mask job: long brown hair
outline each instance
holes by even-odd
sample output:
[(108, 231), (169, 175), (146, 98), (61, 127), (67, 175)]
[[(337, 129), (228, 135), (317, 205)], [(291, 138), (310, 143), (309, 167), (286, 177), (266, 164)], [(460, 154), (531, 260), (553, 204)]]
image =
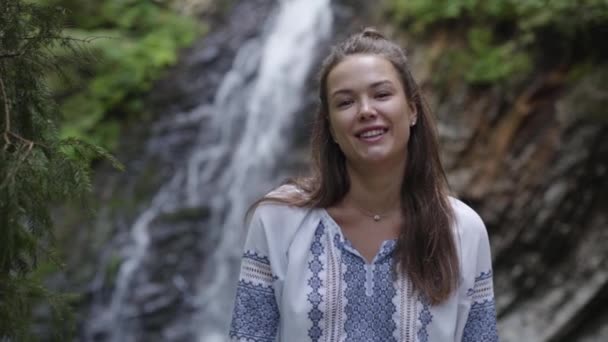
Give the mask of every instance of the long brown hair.
[(319, 75), (319, 106), (313, 126), (311, 141), (312, 163), (312, 176), (303, 178), (293, 179), (287, 182), (297, 187), (299, 195), (277, 195), (269, 194), (254, 204), (252, 208), (263, 201), (276, 201), (301, 207), (327, 208), (339, 203), (348, 192), (350, 187), (344, 154), (331, 138), (330, 123), (328, 119), (327, 78), (331, 70), (347, 56), (357, 54), (370, 54), (382, 56), (392, 63), (399, 74), (408, 102), (416, 107), (418, 115), (416, 125), (412, 127), (408, 144), (407, 161), (400, 193), (404, 222), (400, 230), (396, 251), (396, 270), (407, 275), (415, 287), (433, 304), (441, 303), (449, 297), (458, 286), (460, 273), (458, 258), (452, 229), (453, 213), (447, 194), (447, 181), (440, 160), (436, 133), (432, 114), (410, 72), (405, 52), (395, 43), (387, 39), (376, 30), (368, 28), (351, 36), (335, 46), (323, 62)]

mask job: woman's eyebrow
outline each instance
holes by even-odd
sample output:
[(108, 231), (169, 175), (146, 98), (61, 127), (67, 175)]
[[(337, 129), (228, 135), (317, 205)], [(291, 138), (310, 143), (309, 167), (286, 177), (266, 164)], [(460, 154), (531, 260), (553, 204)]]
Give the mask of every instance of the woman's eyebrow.
[(382, 85), (387, 85), (391, 86), (394, 84), (391, 81), (387, 80), (383, 80), (381, 81), (375, 82), (370, 85), (372, 86), (370, 87), (375, 88)]
[(332, 93), (330, 97), (335, 97), (337, 95), (344, 94), (348, 94), (352, 93), (352, 90), (348, 89), (339, 89), (333, 92)]
[[(373, 83), (368, 87), (371, 88), (375, 88), (383, 85), (387, 85), (392, 86), (393, 84), (394, 83), (388, 80), (382, 80)], [(352, 93), (352, 90), (348, 89), (339, 89), (331, 93), (331, 98), (332, 98), (340, 94), (348, 94)]]

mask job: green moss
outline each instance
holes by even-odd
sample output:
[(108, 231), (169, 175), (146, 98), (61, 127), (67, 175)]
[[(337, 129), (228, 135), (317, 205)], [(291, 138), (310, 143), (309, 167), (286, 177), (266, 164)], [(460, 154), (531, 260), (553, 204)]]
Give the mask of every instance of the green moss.
[(74, 63), (74, 51), (56, 50), (66, 65), (64, 78), (49, 74), (52, 93), (59, 99), (63, 117), (61, 131), (63, 137), (78, 137), (111, 149), (115, 148), (120, 132), (120, 123), (126, 120), (140, 119), (146, 115), (142, 99), (156, 81), (162, 77), (167, 68), (176, 63), (180, 49), (189, 45), (198, 37), (205, 33), (206, 28), (194, 18), (178, 14), (158, 2), (113, 0), (107, 1), (95, 1), (48, 0), (42, 1), (67, 8), (71, 12), (70, 21), (74, 24), (73, 28), (64, 32), (68, 36), (85, 41), (82, 46), (86, 51), (84, 63)]
[(47, 277), (61, 271), (63, 266), (59, 264), (55, 261), (47, 259), (37, 265), (38, 267), (31, 273), (30, 279), (38, 281), (43, 281)]
[(496, 43), (492, 31), (485, 28), (474, 28), (468, 31), (469, 57), (466, 59), (472, 62), (466, 67), (465, 79), (470, 83), (475, 84), (495, 83), (507, 79), (523, 75), (530, 71), (532, 65), (531, 64), (530, 56), (525, 52), (517, 49), (517, 44), (513, 41), (509, 41), (502, 43)]
[(530, 72), (535, 65), (543, 63), (570, 64), (577, 64), (581, 56), (605, 56), (605, 49), (597, 48), (598, 27), (606, 27), (608, 23), (608, 2), (601, 0), (583, 0), (579, 1), (563, 0), (430, 0), (386, 0), (386, 15), (397, 25), (408, 31), (423, 35), (441, 29), (457, 27), (459, 32), (464, 30), (468, 44), (460, 50), (462, 68), (459, 72), (461, 77), (471, 84), (488, 84), (509, 81), (520, 78)]
[(116, 278), (120, 269), (121, 263), (122, 265), (123, 260), (120, 256), (116, 254), (112, 254), (105, 269), (105, 275), (104, 280), (107, 285), (111, 285), (115, 283)]
[(164, 214), (159, 217), (159, 220), (166, 223), (172, 223), (184, 221), (199, 221), (208, 218), (210, 212), (209, 208), (205, 207), (194, 207), (190, 208), (184, 208), (174, 212)]
[(592, 68), (590, 64), (586, 63), (570, 71), (569, 77), (575, 85), (561, 100), (562, 107), (563, 112), (575, 118), (604, 125), (608, 122), (608, 94), (602, 89), (605, 89), (605, 81), (608, 77), (608, 64), (594, 65)]

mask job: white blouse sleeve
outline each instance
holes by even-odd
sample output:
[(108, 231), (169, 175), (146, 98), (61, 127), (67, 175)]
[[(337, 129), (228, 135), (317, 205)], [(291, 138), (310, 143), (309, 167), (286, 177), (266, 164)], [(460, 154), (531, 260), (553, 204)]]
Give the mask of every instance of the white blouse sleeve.
[(468, 219), (468, 223), (472, 225), (473, 241), (470, 247), (472, 250), (468, 275), (473, 278), (472, 287), (468, 288), (466, 294), (471, 304), (467, 319), (465, 324), (462, 338), (462, 342), (498, 342), (495, 302), (493, 288), (493, 274), (491, 260), (491, 254), (489, 240), (487, 231), (481, 219), (476, 213), (472, 212), (473, 216)]
[(272, 271), (274, 265), (269, 248), (270, 243), (268, 233), (263, 218), (264, 205), (260, 205), (255, 211), (250, 222), (242, 260), (229, 336), (231, 341), (250, 341), (271, 342), (276, 341), (279, 323), (280, 314), (275, 293), (276, 273)]

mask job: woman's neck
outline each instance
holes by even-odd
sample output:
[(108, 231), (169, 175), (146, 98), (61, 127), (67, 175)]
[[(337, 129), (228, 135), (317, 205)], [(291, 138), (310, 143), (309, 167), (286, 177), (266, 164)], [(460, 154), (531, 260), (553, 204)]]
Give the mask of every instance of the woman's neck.
[(347, 168), (350, 181), (350, 188), (344, 199), (344, 205), (352, 205), (359, 209), (372, 213), (385, 214), (401, 208), (401, 189), (405, 167), (403, 162), (402, 165), (392, 165), (392, 167), (380, 167), (373, 169), (367, 169), (357, 168), (347, 164)]

